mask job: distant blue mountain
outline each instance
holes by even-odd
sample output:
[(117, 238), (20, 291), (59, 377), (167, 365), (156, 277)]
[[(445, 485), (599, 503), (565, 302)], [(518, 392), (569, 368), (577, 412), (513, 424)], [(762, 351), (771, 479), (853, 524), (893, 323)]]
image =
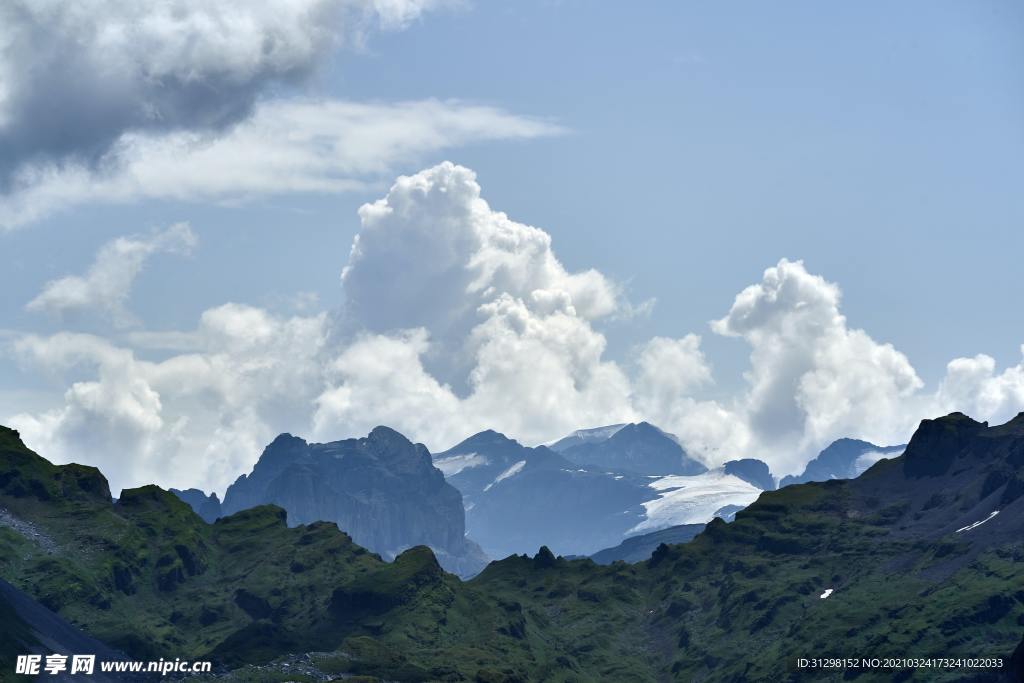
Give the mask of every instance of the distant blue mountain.
[(519, 553), (534, 552), (543, 544), (560, 554), (586, 554), (617, 543), (644, 517), (643, 502), (653, 497), (646, 478), (631, 474), (608, 472), (604, 469), (580, 466), (547, 447), (529, 448), (495, 431), (490, 430), (474, 435), (448, 450), (434, 455), (435, 466), (445, 472), (449, 482), (461, 491), (465, 502), (467, 534), (479, 543), (487, 554), (496, 559)]
[(819, 453), (817, 457), (807, 463), (802, 474), (786, 476), (781, 481), (779, 487), (815, 481), (826, 481), (834, 479), (851, 479), (857, 477), (878, 460), (897, 456), (905, 450), (906, 445), (887, 446), (883, 447), (862, 440), (843, 438), (835, 441)]
[(172, 488), (169, 491), (185, 502), (202, 518), (208, 523), (212, 523), (222, 516), (221, 504), (216, 493), (207, 494), (201, 490), (193, 488), (185, 490), (180, 490)]

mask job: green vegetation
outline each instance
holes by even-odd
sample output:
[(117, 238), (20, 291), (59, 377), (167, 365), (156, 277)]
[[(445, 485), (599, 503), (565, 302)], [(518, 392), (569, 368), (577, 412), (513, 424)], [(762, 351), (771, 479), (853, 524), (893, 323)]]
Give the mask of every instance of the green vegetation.
[[(56, 467), (24, 448), (10, 430), (0, 430), (0, 504), (53, 539), (55, 552), (9, 528), (0, 527), (0, 575), (96, 637), (140, 657), (210, 658), (235, 671), (226, 680), (284, 680), (262, 665), (288, 653), (308, 653), (320, 673), (404, 681), (651, 681), (844, 680), (843, 672), (799, 671), (797, 657), (940, 656), (1008, 657), (1020, 641), (1024, 614), (1024, 553), (1018, 511), (1024, 499), (1011, 498), (1000, 520), (1018, 520), (1009, 532), (993, 523), (971, 537), (940, 530), (987, 495), (1006, 500), (1014, 476), (1004, 476), (1002, 488), (983, 485), (997, 469), (1024, 464), (1020, 429), (994, 434), (991, 448), (979, 441), (952, 460), (941, 450), (945, 470), (910, 482), (899, 459), (880, 463), (858, 480), (799, 485), (766, 494), (729, 524), (716, 520), (689, 545), (661, 546), (646, 563), (599, 566), (590, 561), (557, 559), (545, 547), (534, 557), (514, 556), (493, 564), (468, 583), (442, 571), (428, 548), (411, 548), (389, 564), (357, 546), (331, 523), (287, 528), (283, 511), (270, 505), (243, 511), (208, 526), (176, 497), (153, 486), (126, 491), (114, 505), (97, 470), (73, 465)], [(964, 671), (847, 672), (857, 680), (963, 680)], [(944, 429), (965, 444), (955, 425)], [(976, 472), (961, 466), (973, 457)]]

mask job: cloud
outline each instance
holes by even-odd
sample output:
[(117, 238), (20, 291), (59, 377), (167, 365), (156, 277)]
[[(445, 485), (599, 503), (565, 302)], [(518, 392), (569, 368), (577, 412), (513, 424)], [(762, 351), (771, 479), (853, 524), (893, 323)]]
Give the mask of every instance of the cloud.
[(471, 331), (497, 310), (485, 307), (506, 296), (539, 316), (563, 311), (572, 317), (590, 321), (610, 314), (624, 303), (618, 287), (595, 270), (569, 274), (552, 252), (550, 235), (542, 230), (510, 220), (504, 213), (493, 211), (481, 197), (474, 173), (468, 169), (446, 162), (418, 174), (399, 178), (385, 197), (360, 209), (362, 228), (353, 243), (342, 277), (345, 328), (381, 333), (416, 327), (424, 328), (443, 354), (432, 355), (433, 370), (462, 389), (480, 341), (471, 339)]
[(305, 193), (329, 193), (363, 190), (400, 165), (414, 162), (426, 154), (479, 141), (525, 139), (561, 133), (561, 128), (551, 123), (509, 113), (497, 108), (454, 101), (427, 100), (389, 104), (348, 102), (336, 100), (269, 101), (258, 105), (250, 118), (225, 131), (127, 132), (108, 149), (99, 168), (84, 163), (36, 164), (25, 167), (18, 173), (12, 192), (0, 196), (0, 227), (15, 227), (82, 203), (118, 203), (144, 200), (241, 201), (255, 197)]
[[(341, 314), (283, 316), (234, 302), (206, 310), (193, 330), (158, 333), (136, 329), (119, 345), (97, 336), (69, 334), (16, 337), (12, 349), (22, 362), (68, 388), (56, 408), (11, 418), (32, 446), (59, 460), (84, 459), (108, 467), (116, 485), (148, 483), (221, 489), (253, 463), (265, 443), (284, 430), (323, 440), (359, 435), (385, 423), (438, 451), (485, 427), (496, 429), (528, 443), (542, 443), (581, 427), (647, 419), (678, 435), (688, 450), (711, 465), (740, 457), (763, 457), (779, 475), (795, 471), (833, 439), (850, 435), (885, 445), (905, 441), (921, 418), (960, 409), (984, 419), (1005, 418), (1024, 407), (1024, 362), (999, 373), (988, 355), (953, 360), (941, 385), (929, 392), (904, 354), (849, 324), (841, 312), (841, 290), (797, 261), (782, 259), (737, 296), (725, 316), (711, 324), (716, 335), (741, 339), (751, 351), (747, 385), (733, 396), (706, 397), (718, 390), (699, 336), (655, 337), (638, 346), (626, 363), (609, 359), (601, 327), (631, 308), (617, 283), (595, 270), (569, 271), (556, 256), (548, 232), (516, 222), (488, 205), (472, 171), (448, 162), (398, 180), (383, 198), (360, 209), (361, 226), (341, 273)], [(142, 360), (135, 349), (163, 349), (162, 361)]]
[(371, 17), (376, 16), (382, 28), (386, 30), (401, 30), (418, 20), (428, 11), (446, 7), (457, 6), (465, 4), (462, 0), (374, 0), (368, 13)]
[[(399, 178), (385, 197), (360, 209), (362, 224), (342, 273), (343, 307), (342, 333), (373, 333), (373, 338), (361, 338), (357, 345), (379, 346), (391, 358), (398, 343), (406, 348), (400, 361), (381, 365), (375, 382), (390, 389), (374, 401), (373, 415), (363, 415), (358, 401), (335, 399), (356, 396), (361, 377), (342, 371), (339, 387), (325, 394), (318, 408), (317, 423), (355, 424), (365, 427), (381, 422), (415, 429), (421, 420), (433, 425), (427, 432), (431, 445), (450, 444), (470, 430), (493, 427), (535, 442), (552, 433), (614, 413), (628, 416), (628, 380), (615, 364), (602, 360), (606, 340), (590, 324), (627, 306), (618, 286), (596, 271), (569, 272), (554, 255), (548, 232), (516, 222), (489, 207), (471, 170), (446, 162), (415, 175)], [(416, 395), (442, 395), (435, 410), (426, 405), (410, 411), (400, 387), (407, 380)]]
[(845, 317), (840, 312), (840, 287), (808, 272), (801, 261), (783, 260), (765, 271), (761, 282), (750, 286), (738, 294), (727, 316), (711, 324), (715, 333), (743, 338), (751, 348), (751, 368), (748, 374), (749, 390), (734, 406), (750, 434), (751, 445), (773, 455), (778, 468), (789, 471), (805, 459), (807, 451), (840, 436), (849, 435), (885, 443), (906, 438), (921, 414), (912, 409), (922, 383), (908, 359), (890, 344), (876, 342), (863, 330), (849, 328)]
[(326, 315), (278, 318), (260, 309), (231, 303), (205, 311), (192, 335), (197, 350), (154, 362), (139, 359), (134, 351), (93, 335), (61, 333), (47, 337), (23, 336), (13, 344), (14, 355), (23, 363), (56, 378), (87, 375), (90, 380), (71, 382), (59, 407), (40, 413), (13, 415), (7, 422), (22, 431), (27, 443), (56, 462), (84, 462), (100, 466), (111, 480), (113, 490), (155, 481), (168, 485), (204, 484), (221, 490), (251, 463), (274, 435), (307, 424), (314, 400), (321, 391), (324, 372), (321, 353), (326, 340)]
[(72, 275), (48, 282), (40, 293), (26, 305), (26, 309), (63, 317), (69, 314), (82, 314), (95, 313), (108, 318), (120, 327), (134, 320), (125, 307), (131, 287), (147, 261), (153, 255), (158, 253), (189, 254), (199, 241), (187, 223), (178, 223), (164, 230), (145, 235), (118, 238), (101, 247), (85, 276)]
[(468, 423), (457, 398), (448, 386), (442, 384), (422, 368), (421, 357), (428, 347), (428, 333), (420, 327), (390, 336), (368, 334), (360, 336), (331, 362), (327, 372), (328, 388), (317, 397), (313, 423), (314, 433), (325, 439), (334, 439), (367, 432), (378, 424), (401, 424), (406, 434), (416, 434), (416, 439), (430, 443), (443, 443), (451, 440), (454, 434), (464, 433)]
[[(223, 487), (259, 454), (261, 442), (286, 429), (327, 439), (363, 433), (380, 423), (389, 424), (438, 449), (450, 445), (472, 431), (494, 426), (527, 441), (538, 441), (581, 424), (636, 417), (629, 407), (629, 377), (614, 363), (603, 358), (606, 340), (591, 324), (628, 305), (613, 283), (595, 271), (570, 272), (555, 258), (547, 232), (514, 222), (484, 203), (472, 171), (446, 163), (398, 181), (385, 198), (362, 209), (363, 227), (343, 272), (343, 325), (332, 330), (325, 315), (283, 318), (250, 306), (229, 304), (206, 311), (194, 331), (160, 333), (137, 331), (127, 338), (142, 347), (173, 351), (163, 362), (140, 361), (133, 350), (87, 335), (24, 338), (15, 345), (21, 361), (56, 377), (90, 376), (87, 394), (98, 397), (128, 390), (151, 399), (126, 414), (138, 418), (130, 429), (119, 409), (107, 416), (101, 399), (87, 404), (81, 391), (67, 392), (61, 407), (39, 415), (17, 415), (13, 420), (33, 445), (63, 460), (82, 456), (79, 424), (122, 424), (123, 441), (114, 428), (97, 430), (89, 446), (132, 459), (134, 465), (117, 470), (118, 485), (155, 480), (171, 484)], [(432, 362), (457, 371), (458, 387), (430, 370)], [(386, 309), (405, 304), (396, 314)]]
[[(1008, 420), (1024, 408), (1024, 361), (997, 374), (995, 360), (983, 353), (970, 358), (957, 358), (948, 363), (946, 375), (940, 386), (936, 400), (939, 410), (948, 412), (955, 410), (983, 417), (998, 423)], [(1024, 357), (1024, 344), (1020, 350)]]
[(360, 46), (374, 26), (390, 31), (405, 28), (428, 10), (451, 3), (429, 0), (235, 0), (215, 3), (187, 0), (151, 3), (128, 0), (57, 0), (53, 2), (13, 0), (0, 6), (0, 189), (7, 187), (24, 164), (83, 164), (87, 169), (111, 163), (107, 153), (127, 134), (148, 134), (185, 131), (220, 131), (247, 118), (261, 95), (274, 88), (301, 82), (338, 46)]

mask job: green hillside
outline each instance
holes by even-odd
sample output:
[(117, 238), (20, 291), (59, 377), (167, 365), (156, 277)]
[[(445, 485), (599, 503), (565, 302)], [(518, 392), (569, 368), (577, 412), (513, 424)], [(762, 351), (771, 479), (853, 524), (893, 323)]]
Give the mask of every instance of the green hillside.
[[(765, 494), (729, 524), (716, 520), (688, 545), (661, 546), (647, 563), (599, 566), (588, 560), (564, 560), (546, 550), (493, 563), (476, 579), (464, 583), (440, 569), (428, 548), (412, 548), (388, 564), (357, 546), (331, 523), (287, 528), (282, 509), (266, 505), (206, 524), (175, 496), (153, 486), (125, 491), (115, 505), (98, 470), (75, 465), (54, 466), (25, 448), (12, 430), (0, 430), (0, 505), (39, 534), (0, 525), (0, 575), (100, 640), (140, 657), (212, 658), (226, 668), (264, 664), (284, 655), (309, 652), (320, 671), (359, 674), (393, 680), (562, 681), (935, 680), (961, 681), (985, 672), (929, 669), (824, 673), (796, 668), (797, 657), (1010, 657), (1024, 633), (1024, 416), (994, 429), (955, 415), (923, 423), (903, 457), (880, 462), (857, 480), (798, 485)], [(235, 680), (256, 680), (251, 667), (236, 674)], [(956, 529), (988, 519), (968, 532)]]

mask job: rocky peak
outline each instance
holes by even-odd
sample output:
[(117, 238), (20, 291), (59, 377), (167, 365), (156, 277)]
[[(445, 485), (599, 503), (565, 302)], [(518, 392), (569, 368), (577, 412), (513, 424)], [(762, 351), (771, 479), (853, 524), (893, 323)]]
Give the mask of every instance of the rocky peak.
[(946, 473), (958, 454), (988, 426), (987, 422), (978, 422), (960, 412), (955, 412), (946, 416), (931, 420), (923, 420), (906, 448), (903, 459), (904, 471), (908, 477), (934, 476)]
[(750, 458), (745, 458), (726, 462), (723, 467), (723, 471), (746, 481), (763, 490), (768, 491), (775, 489), (775, 482), (768, 465), (761, 460)]
[(276, 504), (288, 511), (289, 524), (295, 525), (323, 521), (334, 522), (357, 543), (385, 557), (393, 557), (403, 549), (418, 545), (429, 545), (447, 562), (450, 557), (453, 563), (473, 551), (466, 543), (464, 514), (460, 492), (445, 481), (443, 474), (433, 466), (429, 451), (421, 444), (415, 444), (395, 430), (379, 425), (365, 437), (325, 443), (310, 443), (289, 435), (282, 435), (266, 448), (251, 474), (239, 478), (227, 491), (222, 508), (225, 515), (263, 504)]

